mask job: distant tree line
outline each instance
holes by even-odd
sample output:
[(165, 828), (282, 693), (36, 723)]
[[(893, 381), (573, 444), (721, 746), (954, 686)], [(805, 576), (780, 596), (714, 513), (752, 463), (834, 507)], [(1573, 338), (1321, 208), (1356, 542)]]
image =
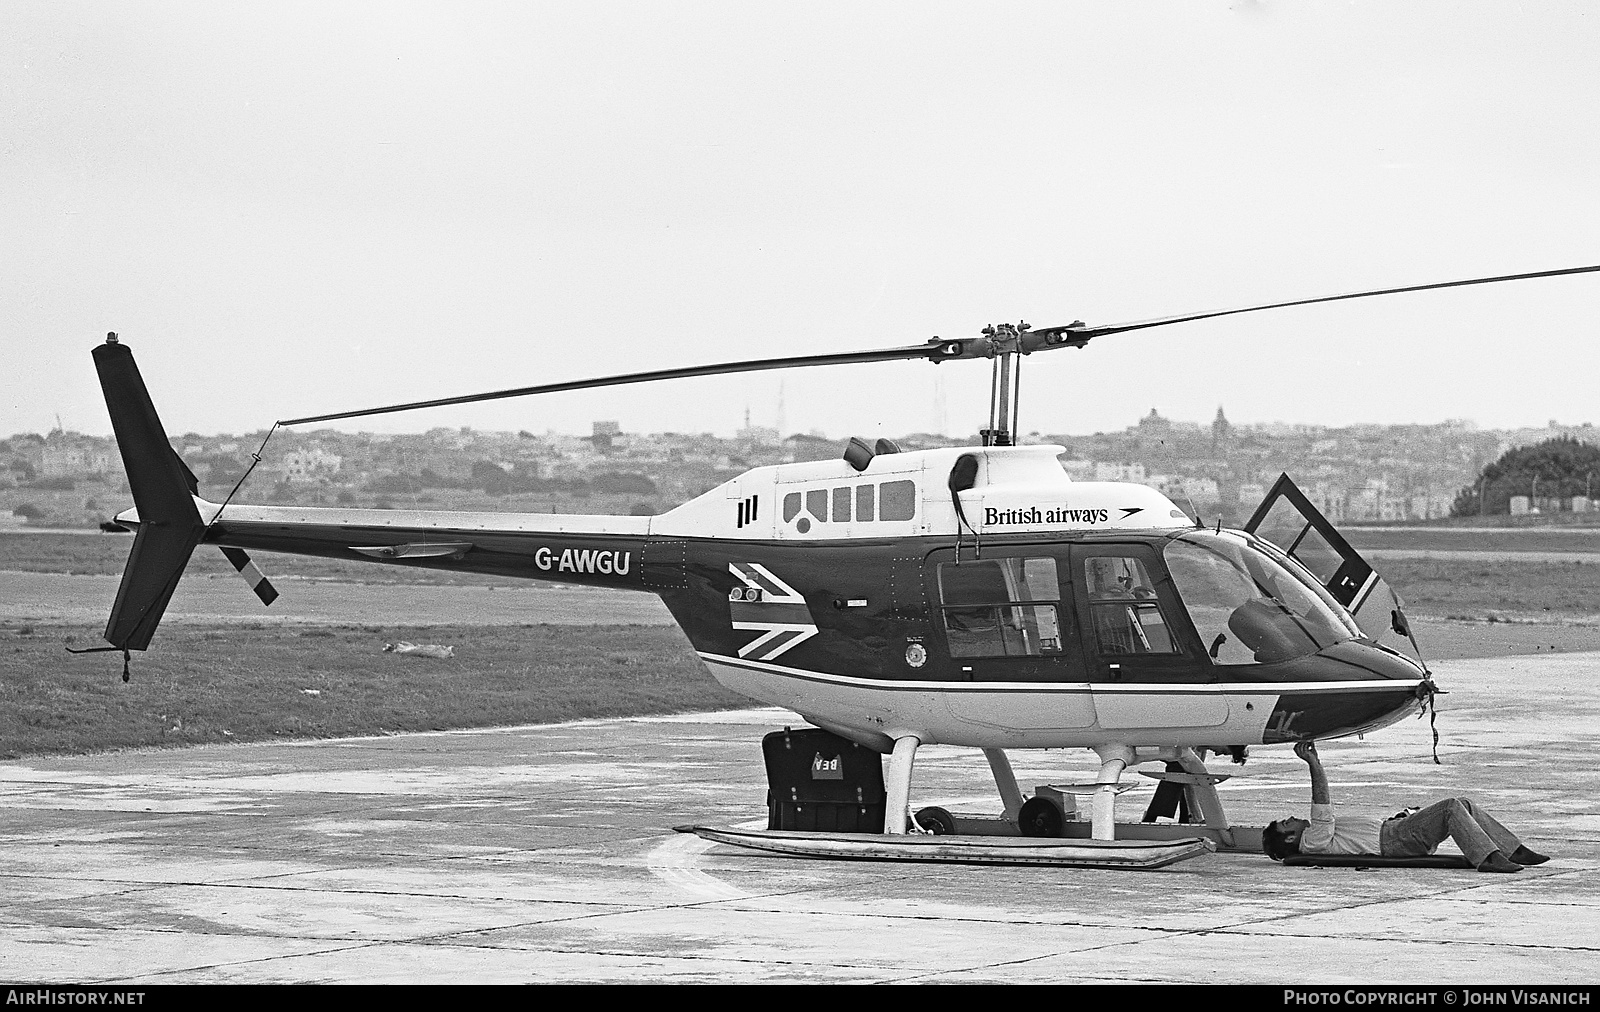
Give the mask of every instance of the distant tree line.
[(1508, 514), (1512, 496), (1529, 496), (1567, 498), (1589, 494), (1600, 489), (1600, 448), (1572, 437), (1562, 436), (1524, 447), (1513, 448), (1484, 468), (1475, 482), (1459, 491), (1452, 506), (1452, 516)]

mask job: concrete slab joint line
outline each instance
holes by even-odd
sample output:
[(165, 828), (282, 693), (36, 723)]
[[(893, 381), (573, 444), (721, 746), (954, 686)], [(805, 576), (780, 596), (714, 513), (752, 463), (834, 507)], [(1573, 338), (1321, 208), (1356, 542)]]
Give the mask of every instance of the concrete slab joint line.
[[(1472, 871), (1289, 869), (1250, 853), (1214, 854), (1157, 872), (835, 862), (755, 854), (669, 832), (686, 821), (765, 825), (760, 734), (803, 718), (774, 709), (367, 739), (38, 758), (0, 763), (0, 806), (7, 810), (0, 962), (16, 978), (70, 981), (84, 977), (83, 951), (95, 951), (94, 977), (108, 981), (988, 981), (1353, 982), (1381, 977), (1420, 983), (1593, 982), (1600, 968), (1600, 815), (1593, 814), (1600, 776), (1586, 761), (1600, 704), (1600, 654), (1439, 661), (1438, 680), (1452, 692), (1439, 718), (1447, 766), (1433, 766), (1428, 722), (1407, 721), (1365, 739), (1323, 743), (1339, 804), (1379, 812), (1458, 793), (1477, 796), (1554, 861), (1490, 883)], [(1303, 765), (1283, 748), (1260, 748), (1219, 790), (1233, 823), (1248, 827), (1306, 807)], [(947, 803), (965, 811), (998, 811), (988, 768), (979, 752), (923, 745), (910, 804)], [(1092, 753), (1009, 752), (1021, 785), (1091, 781), (1100, 763)]]

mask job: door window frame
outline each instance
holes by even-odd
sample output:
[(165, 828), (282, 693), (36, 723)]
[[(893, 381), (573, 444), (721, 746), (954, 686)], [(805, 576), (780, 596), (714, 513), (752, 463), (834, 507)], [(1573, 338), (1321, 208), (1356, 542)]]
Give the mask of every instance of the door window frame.
[(1323, 585), (1348, 611), (1359, 607), (1358, 598), (1371, 582), (1374, 570), (1311, 502), (1287, 474), (1282, 473), (1242, 529), (1250, 534), (1268, 540), (1256, 532), (1267, 518), (1279, 498), (1287, 499), (1306, 523), (1290, 545), (1278, 545), (1284, 554), (1316, 575), (1295, 553), (1310, 531), (1315, 530), (1341, 560), (1341, 565)]
[(962, 550), (960, 566), (1006, 558), (1025, 559), (1050, 559), (1056, 571), (1057, 600), (1006, 602), (1025, 607), (1048, 605), (1054, 607), (1062, 649), (1056, 653), (962, 656), (951, 654), (949, 634), (943, 619), (945, 608), (939, 567), (954, 564), (955, 556), (951, 547), (931, 550), (924, 560), (924, 579), (928, 597), (930, 624), (940, 648), (939, 664), (948, 666), (955, 680), (1000, 682), (1009, 681), (1083, 684), (1088, 681), (1081, 648), (1082, 628), (1076, 604), (1078, 592), (1069, 575), (1071, 562), (1067, 544), (1056, 542), (1047, 544), (1029, 543), (984, 544), (983, 558), (973, 560), (970, 547)]
[[(1147, 542), (1108, 542), (1075, 543), (1071, 548), (1072, 589), (1076, 599), (1084, 659), (1091, 681), (1118, 680), (1124, 672), (1131, 671), (1148, 678), (1202, 682), (1217, 681), (1215, 668), (1199, 646), (1198, 638), (1165, 565), (1158, 545)], [(1137, 599), (1135, 604), (1153, 600), (1159, 610), (1173, 649), (1163, 653), (1102, 653), (1094, 623), (1087, 577), (1088, 559), (1108, 557), (1136, 559), (1150, 578), (1155, 596), (1151, 599)]]
[[(1309, 532), (1314, 529), (1341, 560), (1341, 565), (1323, 586), (1351, 615), (1367, 636), (1387, 649), (1396, 649), (1382, 642), (1391, 635), (1404, 638), (1398, 641), (1409, 647), (1413, 659), (1423, 664), (1423, 656), (1399, 598), (1387, 583), (1313, 504), (1286, 472), (1281, 474), (1243, 528), (1245, 532), (1275, 547), (1319, 580), (1321, 576), (1294, 553)], [(1280, 544), (1257, 532), (1280, 498), (1288, 500), (1306, 524), (1289, 547)], [(1369, 603), (1376, 606), (1362, 613)]]

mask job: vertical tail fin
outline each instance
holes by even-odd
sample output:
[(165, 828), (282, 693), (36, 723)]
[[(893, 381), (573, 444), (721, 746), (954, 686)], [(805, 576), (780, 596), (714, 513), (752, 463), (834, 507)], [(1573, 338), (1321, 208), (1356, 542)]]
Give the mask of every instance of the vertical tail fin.
[(192, 553), (207, 529), (194, 503), (195, 480), (171, 446), (130, 350), (109, 333), (105, 344), (95, 347), (92, 352), (138, 514), (138, 527), (104, 637), (116, 649), (146, 650)]

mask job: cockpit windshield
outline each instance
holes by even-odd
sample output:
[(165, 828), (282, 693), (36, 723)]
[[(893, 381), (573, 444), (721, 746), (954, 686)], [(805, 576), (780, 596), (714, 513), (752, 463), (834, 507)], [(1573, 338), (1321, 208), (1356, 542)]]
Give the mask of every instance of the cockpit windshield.
[(1256, 541), (1235, 533), (1198, 530), (1182, 534), (1165, 546), (1165, 562), (1188, 613), (1215, 663), (1228, 665), (1271, 663), (1295, 658), (1362, 635), (1349, 614), (1302, 568)]

